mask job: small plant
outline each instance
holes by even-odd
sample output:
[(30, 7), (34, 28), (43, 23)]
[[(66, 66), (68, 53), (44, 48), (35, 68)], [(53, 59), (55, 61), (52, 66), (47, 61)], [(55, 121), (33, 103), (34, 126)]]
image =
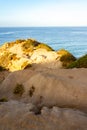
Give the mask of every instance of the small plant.
[(18, 44), (26, 41), (23, 39), (17, 39), (15, 42)]
[(26, 61), (22, 64), (21, 69), (26, 69), (32, 67), (32, 65), (27, 62), (29, 61)]
[(4, 67), (0, 66), (0, 71), (2, 71), (6, 70)]
[(17, 54), (11, 54), (10, 59), (11, 60), (18, 60)]
[(29, 91), (29, 96), (32, 97), (35, 90), (35, 88), (36, 87), (32, 86)]
[(13, 93), (16, 95), (22, 96), (22, 95), (24, 92), (24, 86), (21, 84), (17, 84), (15, 88), (14, 89)]
[(5, 98), (1, 98), (0, 101), (1, 102), (8, 102), (7, 98), (3, 97)]
[(54, 51), (51, 47), (43, 43), (39, 44), (36, 48), (36, 49), (43, 48), (41, 49), (46, 49), (48, 51)]

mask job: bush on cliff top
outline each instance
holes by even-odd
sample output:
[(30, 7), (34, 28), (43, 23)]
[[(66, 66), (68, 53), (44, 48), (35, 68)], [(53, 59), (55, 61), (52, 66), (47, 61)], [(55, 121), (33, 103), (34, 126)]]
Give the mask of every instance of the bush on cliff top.
[(28, 51), (32, 51), (40, 48), (45, 49), (48, 51), (53, 51), (53, 49), (49, 46), (43, 43), (41, 43), (35, 40), (31, 39), (27, 39), (26, 42), (25, 40), (22, 46), (23, 50), (27, 52)]
[(65, 68), (71, 63), (77, 59), (71, 54), (71, 53), (64, 49), (62, 49), (57, 52), (60, 57), (60, 61), (62, 62), (63, 67), (65, 67)]
[(74, 62), (70, 64), (67, 68), (87, 68), (87, 54), (78, 59)]

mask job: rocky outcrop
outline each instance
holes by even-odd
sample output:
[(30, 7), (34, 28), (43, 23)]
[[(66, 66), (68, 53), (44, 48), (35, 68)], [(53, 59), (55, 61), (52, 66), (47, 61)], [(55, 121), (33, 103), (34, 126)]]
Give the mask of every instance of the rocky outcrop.
[[(56, 105), (56, 106), (65, 107), (75, 108), (87, 112), (87, 80), (86, 82), (87, 71), (86, 69), (82, 69), (78, 70), (78, 69), (73, 70), (59, 69), (52, 69), (42, 68), (43, 67), (35, 69), (36, 68), (31, 68), (31, 70), (27, 69), (25, 70), (19, 71), (9, 74), (5, 80), (4, 80), (0, 86), (0, 98), (6, 97), (8, 99), (16, 99), (21, 100), (25, 102), (29, 102), (40, 105), (41, 106), (48, 106), (48, 107)], [(15, 88), (17, 89), (15, 94), (15, 92), (14, 92)], [(23, 92), (21, 91), (24, 90)]]
[(66, 109), (57, 107), (55, 106), (51, 108), (46, 107), (42, 107), (38, 113), (37, 110), (38, 110), (36, 106), (30, 103), (24, 103), (16, 101), (10, 101), (6, 103), (0, 105), (0, 130), (28, 130), (62, 130), (87, 130), (87, 114), (84, 113), (77, 110), (75, 110), (67, 108)]
[(35, 65), (29, 69), (13, 72), (9, 74), (2, 72), (4, 77), (5, 78), (1, 81), (0, 88), (0, 130), (5, 130), (3, 129), (10, 130), (26, 130), (24, 129), (33, 130), (54, 130), (52, 129), (58, 130), (62, 129), (63, 130), (71, 129), (72, 130), (86, 130), (87, 128), (87, 75), (87, 70), (85, 69), (51, 69), (46, 67), (38, 66)]
[[(28, 66), (29, 67), (31, 65), (36, 64), (40, 64), (46, 66), (44, 67), (53, 68), (61, 68), (64, 64), (63, 62), (63, 65), (61, 59), (60, 61), (61, 56), (67, 54), (63, 50), (62, 52), (64, 52), (65, 53), (60, 53), (61, 51), (57, 52), (52, 49), (52, 48), (45, 44), (32, 39), (28, 39), (26, 40), (17, 40), (14, 42), (4, 44), (1, 48), (0, 46), (0, 66), (11, 71), (22, 70)], [(72, 54), (71, 54), (68, 52), (69, 53), (68, 58), (72, 56), (73, 58)], [(75, 61), (73, 60), (75, 59), (71, 60), (71, 61)], [(66, 62), (67, 64), (67, 61)], [(69, 64), (69, 61), (68, 62)]]

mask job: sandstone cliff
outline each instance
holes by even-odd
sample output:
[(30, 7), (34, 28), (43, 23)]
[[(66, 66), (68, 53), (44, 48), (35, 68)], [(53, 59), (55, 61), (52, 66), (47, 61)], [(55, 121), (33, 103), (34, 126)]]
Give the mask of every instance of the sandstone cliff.
[[(52, 48), (45, 44), (32, 39), (28, 39), (26, 40), (17, 40), (13, 42), (4, 44), (4, 45), (0, 47), (0, 66), (11, 71), (22, 70), (25, 68), (34, 64), (38, 64), (39, 62), (39, 64), (47, 66), (49, 68), (60, 68), (62, 67), (62, 63), (63, 61), (63, 66), (64, 64), (64, 60), (62, 61), (60, 59), (62, 55), (65, 56), (65, 55), (72, 58), (72, 59), (65, 62), (66, 64), (69, 63), (70, 63), (75, 60), (74, 56), (67, 51), (63, 50), (64, 51), (59, 51), (57, 52), (52, 49)], [(67, 55), (68, 54), (70, 55)]]

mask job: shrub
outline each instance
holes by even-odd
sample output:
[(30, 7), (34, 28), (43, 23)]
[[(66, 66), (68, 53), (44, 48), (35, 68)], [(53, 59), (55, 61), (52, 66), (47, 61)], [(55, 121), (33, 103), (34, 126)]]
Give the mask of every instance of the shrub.
[(29, 64), (25, 66), (24, 69), (27, 69), (32, 67), (32, 64)]
[(60, 57), (60, 61), (62, 62), (63, 67), (65, 67), (65, 68), (74, 61), (77, 59), (69, 52), (66, 50), (62, 49), (57, 52), (58, 53)]
[(16, 95), (22, 96), (22, 95), (24, 92), (24, 86), (21, 84), (17, 84), (15, 88), (14, 89), (13, 93)]
[(28, 42), (34, 46), (32, 47), (35, 47), (39, 45), (40, 43), (37, 41), (33, 39), (27, 39)]
[(17, 44), (21, 43), (25, 41), (24, 39), (17, 39), (16, 42)]
[(29, 96), (32, 97), (35, 90), (35, 88), (36, 87), (32, 86), (29, 91)]
[(22, 46), (24, 51), (28, 51), (26, 50), (30, 51), (34, 51), (32, 50), (42, 48), (47, 50), (48, 51), (53, 51), (53, 49), (49, 46), (43, 43), (41, 43), (37, 41), (32, 39), (27, 39), (29, 40), (26, 40)]
[(2, 66), (4, 68), (8, 69), (8, 67), (11, 62), (11, 53), (6, 51), (7, 52), (3, 52), (5, 53), (0, 57), (0, 66)]
[(10, 60), (18, 60), (17, 54), (13, 53), (12, 55), (11, 53)]
[(67, 68), (87, 68), (87, 54), (78, 59), (74, 62), (70, 64)]
[(39, 44), (36, 48), (36, 49), (43, 48), (41, 49), (46, 49), (48, 51), (54, 51), (51, 47), (43, 43)]
[(1, 102), (7, 102), (8, 101), (7, 98), (3, 97), (5, 98), (1, 98), (0, 101)]
[(29, 61), (25, 61), (25, 63), (24, 61), (21, 67), (21, 69), (26, 69), (32, 67), (32, 65), (27, 62)]
[(2, 71), (6, 70), (4, 67), (0, 66), (0, 71)]

